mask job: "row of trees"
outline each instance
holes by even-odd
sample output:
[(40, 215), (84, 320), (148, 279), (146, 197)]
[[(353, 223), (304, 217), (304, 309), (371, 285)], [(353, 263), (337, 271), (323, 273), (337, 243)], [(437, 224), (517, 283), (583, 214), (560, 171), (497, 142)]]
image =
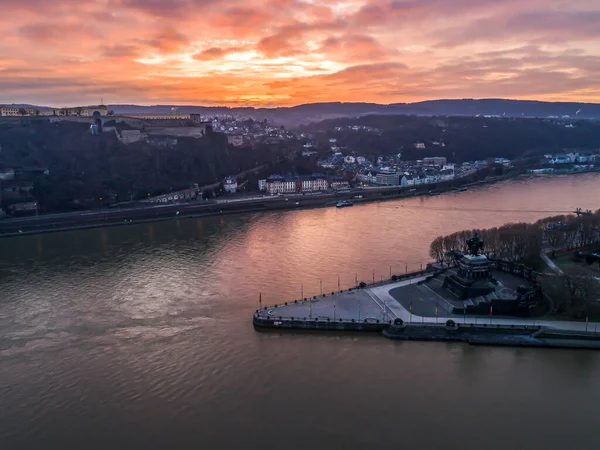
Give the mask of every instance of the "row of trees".
[(600, 209), (593, 213), (578, 215), (564, 215), (548, 217), (540, 220), (533, 224), (523, 223), (516, 223), (506, 224), (500, 227), (480, 230), (465, 230), (445, 236), (439, 236), (430, 244), (430, 257), (441, 263), (448, 263), (452, 261), (453, 257), (452, 253), (456, 251), (467, 252), (468, 248), (466, 242), (476, 231), (484, 242), (483, 254), (493, 259), (500, 259), (513, 262), (531, 263), (537, 260), (543, 246), (555, 250), (564, 248), (569, 250), (600, 242)]
[(585, 246), (600, 241), (600, 209), (592, 214), (583, 214), (578, 216), (572, 215), (561, 215), (544, 218), (535, 223), (544, 231), (545, 239), (552, 251), (564, 248), (568, 250)]
[[(453, 261), (455, 252), (469, 252), (466, 242), (476, 231), (484, 242), (483, 254), (491, 258), (533, 265), (537, 262), (541, 251), (564, 249), (571, 250), (596, 243), (600, 243), (600, 210), (593, 213), (578, 215), (563, 215), (544, 218), (533, 224), (521, 223), (507, 224), (501, 227), (481, 230), (467, 230), (436, 238), (430, 245), (430, 256), (442, 264), (449, 264)], [(545, 274), (540, 281), (543, 294), (549, 300), (552, 311), (558, 314), (565, 314), (577, 318), (583, 318), (595, 313), (599, 309), (600, 293), (600, 282), (592, 276), (580, 271), (566, 269), (561, 273)], [(588, 265), (599, 259), (588, 255)]]
[(454, 258), (453, 254), (457, 251), (467, 253), (469, 248), (465, 242), (477, 232), (485, 244), (482, 253), (491, 258), (514, 262), (531, 263), (537, 259), (541, 250), (542, 240), (542, 230), (536, 224), (518, 223), (504, 225), (500, 227), (480, 230), (465, 230), (445, 236), (439, 236), (430, 244), (430, 256), (442, 264), (450, 264)]
[(583, 318), (595, 313), (598, 308), (598, 301), (600, 298), (600, 283), (592, 277), (580, 274), (566, 273), (562, 275), (554, 274), (548, 274), (543, 277), (540, 282), (543, 294), (550, 300), (553, 311), (557, 314), (565, 314), (577, 318)]

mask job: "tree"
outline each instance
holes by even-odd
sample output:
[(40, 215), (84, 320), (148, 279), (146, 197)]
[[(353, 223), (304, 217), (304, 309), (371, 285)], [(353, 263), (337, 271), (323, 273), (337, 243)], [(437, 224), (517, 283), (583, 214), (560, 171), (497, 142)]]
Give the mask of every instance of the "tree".
[(554, 228), (549, 230), (545, 234), (546, 240), (547, 238), (548, 243), (553, 251), (559, 249), (564, 245), (565, 241), (565, 234), (563, 230)]
[(81, 116), (83, 112), (83, 108), (81, 107), (77, 107), (75, 108), (74, 109), (74, 110), (77, 115), (77, 116)]
[(27, 111), (23, 108), (19, 108), (18, 113), (19, 111), (19, 115), (23, 116), (27, 115)]
[(445, 256), (444, 245), (444, 239), (441, 235), (431, 242), (430, 246), (430, 250), (429, 252), (430, 256), (438, 262), (443, 266), (444, 256)]

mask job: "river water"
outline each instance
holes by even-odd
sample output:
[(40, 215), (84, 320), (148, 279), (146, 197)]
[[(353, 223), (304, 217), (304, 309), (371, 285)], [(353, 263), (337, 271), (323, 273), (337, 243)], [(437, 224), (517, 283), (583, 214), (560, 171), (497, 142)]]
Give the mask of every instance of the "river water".
[(263, 333), (254, 331), (250, 320), (261, 292), (264, 305), (300, 297), (301, 285), (306, 295), (318, 294), (321, 279), (326, 290), (349, 286), (355, 279), (366, 280), (415, 269), (428, 260), (428, 245), (434, 237), (467, 228), (497, 226), (510, 221), (528, 221), (577, 208), (600, 208), (600, 174), (514, 180), (446, 195), (367, 204), (343, 209), (332, 208), (191, 219), (0, 240), (0, 449), (126, 449), (173, 448), (234, 449), (375, 448), (414, 449), (597, 448), (600, 444), (600, 352), (498, 348), (442, 343), (397, 342), (366, 334)]

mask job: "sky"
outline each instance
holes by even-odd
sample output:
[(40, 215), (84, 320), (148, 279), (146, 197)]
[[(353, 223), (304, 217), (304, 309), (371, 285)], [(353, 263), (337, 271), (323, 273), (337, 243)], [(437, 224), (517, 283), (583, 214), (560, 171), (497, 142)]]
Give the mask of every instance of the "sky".
[(0, 103), (30, 103), (38, 105), (69, 106), (103, 103), (168, 104), (250, 106), (281, 106), (330, 101), (392, 103), (444, 98), (498, 98), (600, 102), (600, 0), (585, 0), (170, 0), (0, 0), (2, 37), (0, 41)]

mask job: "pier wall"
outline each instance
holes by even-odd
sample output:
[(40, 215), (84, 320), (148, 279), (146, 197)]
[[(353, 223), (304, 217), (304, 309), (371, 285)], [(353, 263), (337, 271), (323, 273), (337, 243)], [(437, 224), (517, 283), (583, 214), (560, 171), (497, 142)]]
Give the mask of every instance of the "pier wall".
[(258, 328), (300, 329), (309, 330), (355, 331), (372, 332), (381, 332), (392, 324), (391, 320), (387, 322), (364, 320), (366, 321), (360, 321), (338, 319), (336, 321), (324, 319), (305, 319), (301, 318), (295, 319), (274, 317), (268, 318), (262, 317), (256, 312), (253, 319), (254, 326)]
[(456, 324), (452, 327), (446, 326), (446, 321), (438, 324), (428, 324), (406, 323), (401, 326), (393, 325), (391, 321), (376, 323), (372, 322), (313, 320), (268, 318), (262, 318), (256, 312), (253, 319), (254, 328), (262, 329), (306, 330), (321, 331), (353, 331), (381, 333), (384, 337), (395, 340), (418, 341), (457, 342), (473, 345), (483, 345), (521, 347), (556, 348), (589, 349), (600, 350), (600, 334), (588, 332), (584, 333), (573, 333), (547, 330), (539, 326), (495, 325)]

